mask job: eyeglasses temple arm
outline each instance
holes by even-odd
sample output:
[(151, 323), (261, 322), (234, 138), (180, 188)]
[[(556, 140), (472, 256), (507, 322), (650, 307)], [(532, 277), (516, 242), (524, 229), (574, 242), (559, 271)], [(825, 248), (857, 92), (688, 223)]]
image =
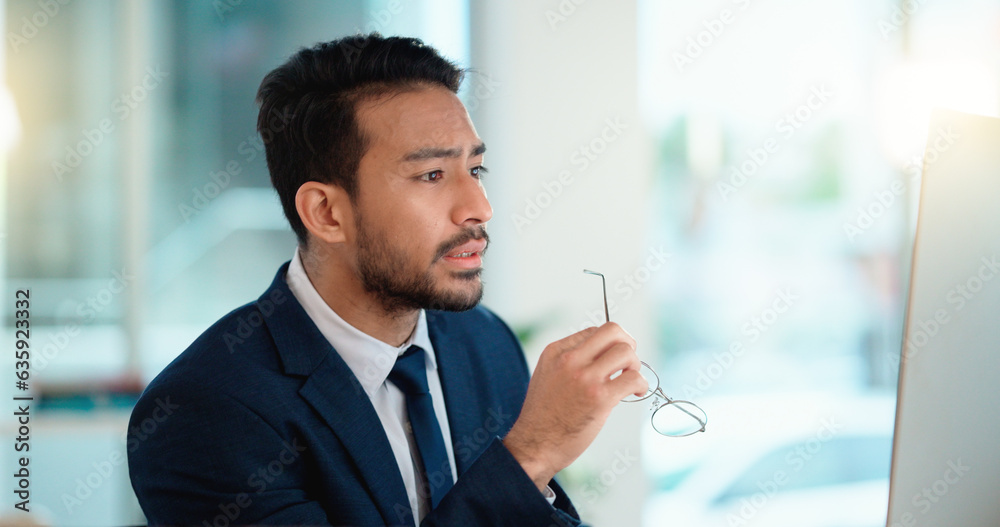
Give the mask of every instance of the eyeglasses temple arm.
[(610, 320), (608, 305), (606, 290), (606, 285), (605, 276), (601, 273), (585, 269), (584, 268), (583, 272), (589, 274), (600, 276), (602, 280), (602, 289), (603, 293), (604, 307), (606, 318), (606, 322), (609, 322)]

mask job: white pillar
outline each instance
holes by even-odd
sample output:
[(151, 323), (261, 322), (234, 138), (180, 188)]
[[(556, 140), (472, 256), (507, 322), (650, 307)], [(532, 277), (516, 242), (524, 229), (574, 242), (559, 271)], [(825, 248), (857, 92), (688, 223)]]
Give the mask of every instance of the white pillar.
[[(496, 89), (480, 102), (471, 116), (488, 148), (485, 165), (490, 169), (486, 185), (495, 212), (489, 227), (493, 244), (487, 256), (486, 303), (516, 328), (540, 324), (538, 335), (525, 344), (530, 363), (547, 343), (567, 335), (588, 321), (588, 311), (602, 313), (600, 279), (581, 273), (586, 266), (607, 275), (609, 297), (619, 303), (611, 318), (624, 326), (639, 342), (640, 357), (654, 358), (647, 289), (638, 288), (627, 295), (613, 286), (645, 264), (652, 245), (647, 236), (649, 194), (653, 171), (652, 145), (640, 121), (637, 97), (637, 10), (635, 2), (538, 2), (534, 0), (471, 0), (471, 66), (494, 81)], [(586, 521), (595, 525), (639, 525), (647, 487), (640, 461), (615, 475), (613, 471), (624, 467), (619, 457), (639, 457), (639, 431), (649, 423), (645, 403), (618, 406), (599, 437), (586, 453), (560, 476)], [(606, 488), (599, 480), (605, 472)], [(475, 74), (467, 82), (477, 83)]]
[[(128, 374), (138, 375), (141, 365), (141, 352), (147, 278), (145, 255), (149, 247), (148, 233), (150, 229), (149, 213), (153, 155), (153, 108), (146, 108), (135, 112), (122, 122), (120, 158), (122, 194), (122, 238), (124, 271), (135, 274), (135, 278), (125, 292), (122, 326), (126, 336), (126, 366)], [(158, 65), (153, 63), (154, 10), (149, 0), (137, 0), (121, 4), (120, 24), (124, 45), (120, 80), (123, 87), (130, 87), (141, 81), (149, 68)]]

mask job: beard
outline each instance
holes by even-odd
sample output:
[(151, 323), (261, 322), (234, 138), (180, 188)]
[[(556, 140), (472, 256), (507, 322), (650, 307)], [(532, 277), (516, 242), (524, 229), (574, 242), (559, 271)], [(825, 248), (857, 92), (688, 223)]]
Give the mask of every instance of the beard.
[(458, 290), (439, 289), (430, 267), (454, 249), (473, 239), (485, 239), (488, 247), (489, 239), (484, 226), (467, 229), (441, 244), (429, 266), (422, 269), (414, 269), (412, 260), (402, 248), (390, 245), (387, 236), (368, 230), (358, 214), (354, 217), (358, 232), (357, 266), (363, 288), (377, 297), (386, 313), (399, 313), (419, 309), (451, 311), (466, 311), (478, 305), (483, 295), (483, 287), (480, 277), (482, 269), (453, 272), (452, 276), (469, 285)]

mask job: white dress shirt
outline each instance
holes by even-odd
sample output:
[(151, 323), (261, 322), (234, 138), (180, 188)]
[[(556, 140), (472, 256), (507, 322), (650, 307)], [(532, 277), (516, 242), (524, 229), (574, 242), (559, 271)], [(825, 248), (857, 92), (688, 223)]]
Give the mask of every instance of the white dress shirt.
[(322, 299), (305, 272), (297, 249), (285, 277), (290, 290), (323, 335), (333, 346), (352, 371), (369, 397), (384, 429), (403, 480), (417, 525), (431, 509), (418, 448), (409, 428), (404, 394), (391, 382), (385, 382), (398, 357), (414, 344), (424, 349), (428, 385), (435, 413), (441, 429), (453, 479), (457, 482), (457, 473), (448, 420), (440, 380), (437, 371), (435, 353), (428, 333), (425, 312), (421, 309), (415, 330), (407, 341), (398, 347), (387, 344), (361, 331), (347, 323)]
[[(414, 344), (424, 349), (428, 385), (435, 413), (441, 429), (454, 482), (458, 479), (445, 403), (436, 364), (436, 357), (428, 332), (425, 312), (421, 309), (415, 330), (407, 341), (398, 347), (387, 344), (357, 329), (345, 321), (321, 298), (305, 271), (297, 248), (286, 275), (286, 280), (292, 293), (321, 332), (350, 368), (369, 397), (384, 429), (404, 482), (415, 521), (418, 525), (431, 508), (418, 448), (409, 428), (404, 395), (393, 383), (385, 382), (398, 357)], [(555, 502), (556, 494), (547, 485), (542, 494), (551, 505)]]

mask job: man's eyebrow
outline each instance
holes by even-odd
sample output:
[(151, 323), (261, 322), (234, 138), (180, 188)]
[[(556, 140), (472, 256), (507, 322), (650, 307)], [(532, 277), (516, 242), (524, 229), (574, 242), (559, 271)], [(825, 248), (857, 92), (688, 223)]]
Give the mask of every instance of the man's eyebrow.
[[(429, 159), (446, 158), (457, 158), (462, 156), (462, 148), (446, 148), (426, 147), (406, 154), (403, 158), (404, 162), (420, 161)], [(473, 147), (469, 157), (474, 157), (482, 154), (486, 151), (486, 147), (483, 142)]]

